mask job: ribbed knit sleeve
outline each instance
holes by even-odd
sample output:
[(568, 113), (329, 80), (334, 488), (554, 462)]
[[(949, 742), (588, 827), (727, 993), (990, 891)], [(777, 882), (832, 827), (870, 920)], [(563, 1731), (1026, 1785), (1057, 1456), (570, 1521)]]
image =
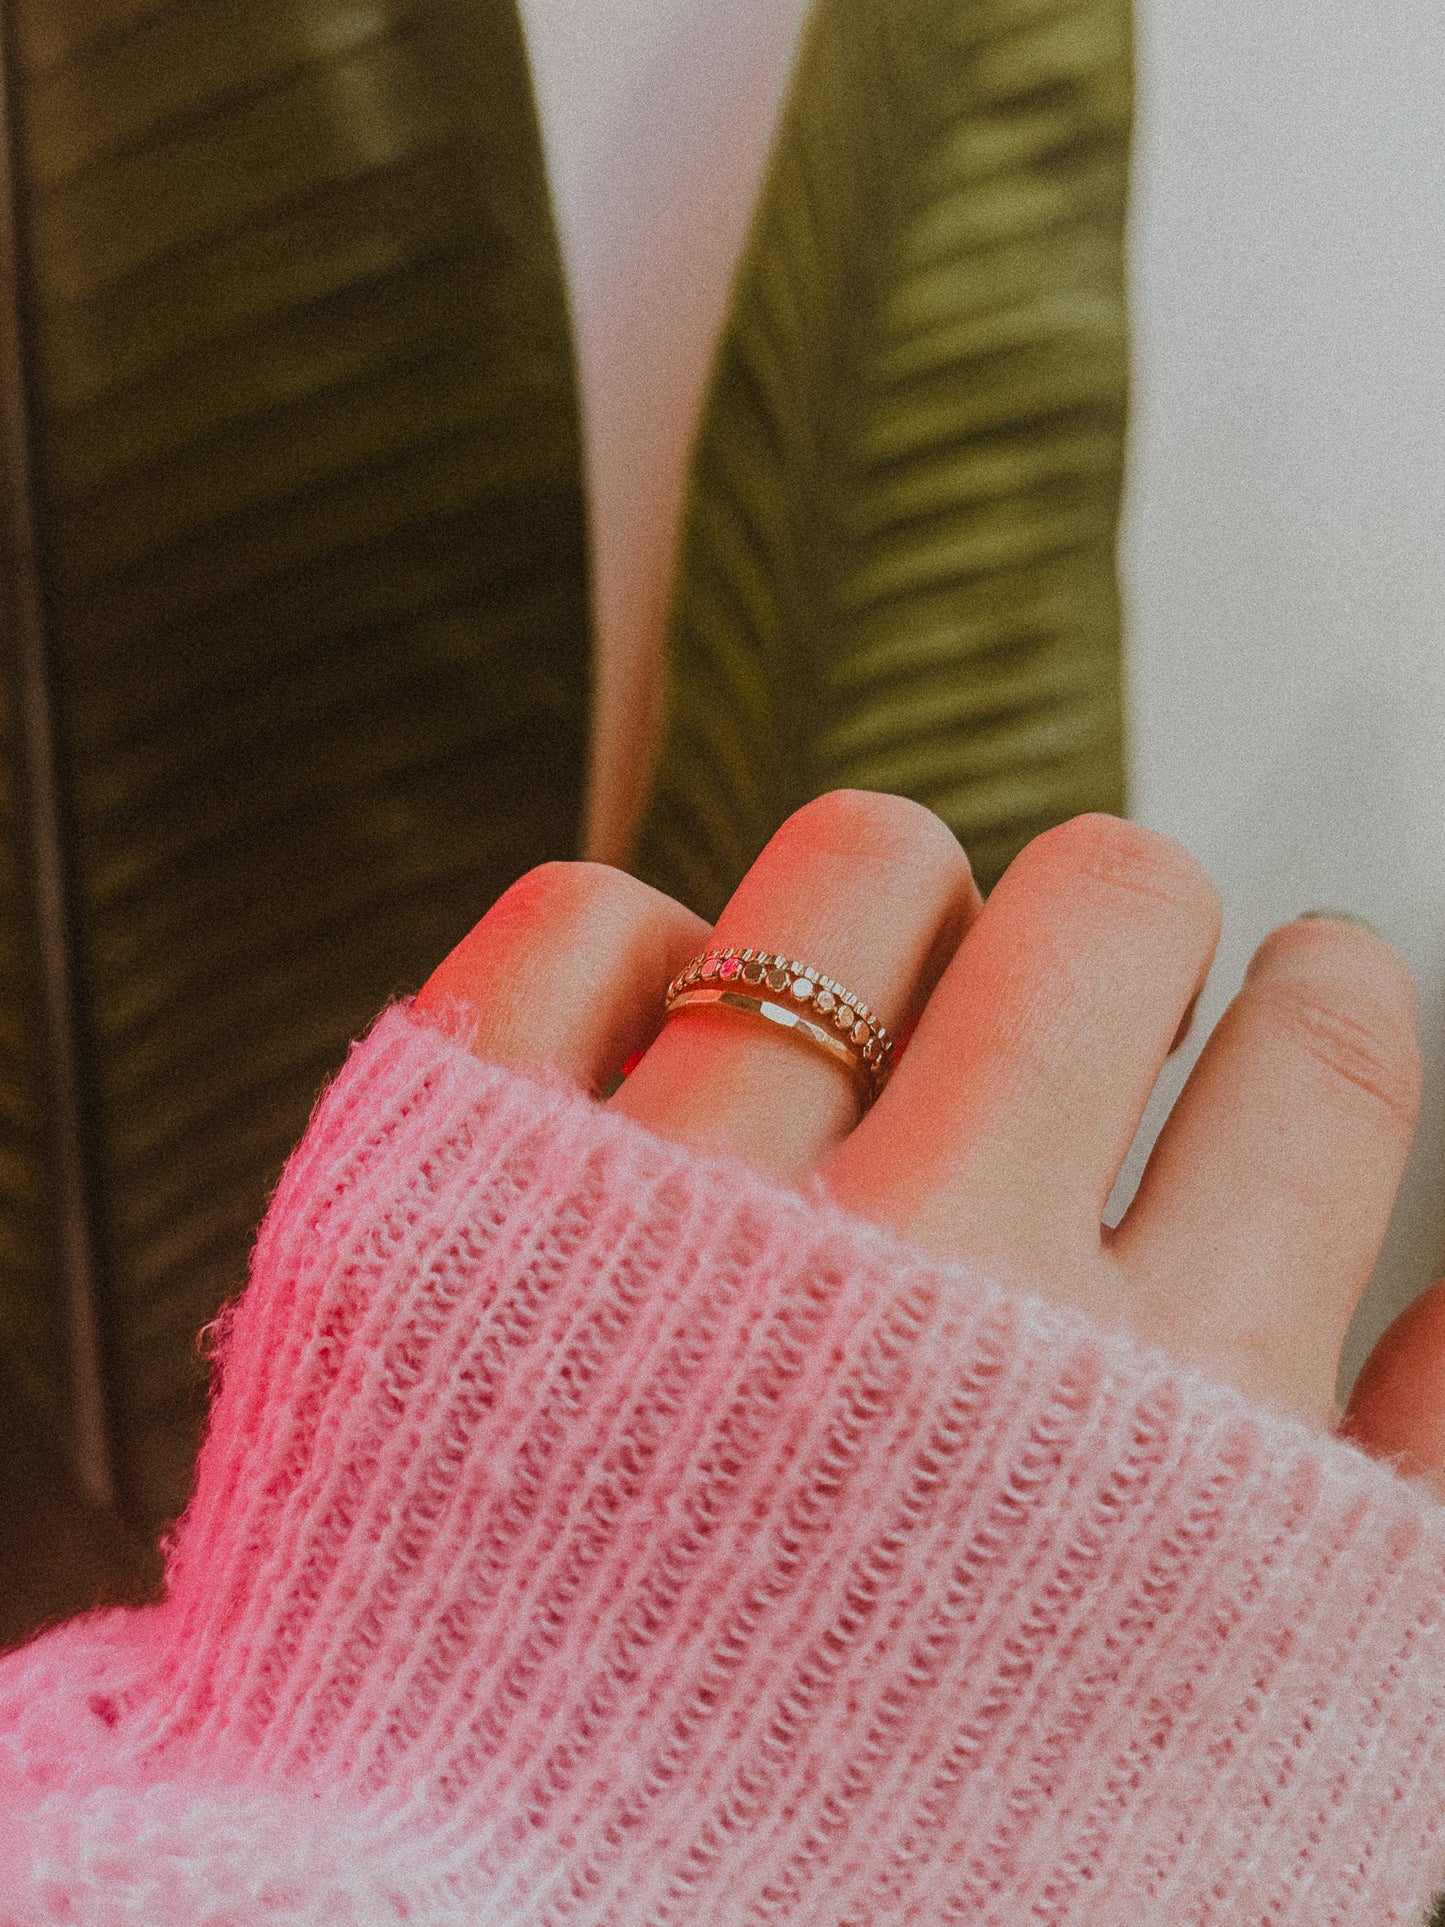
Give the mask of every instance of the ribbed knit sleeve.
[(164, 1603), (72, 1621), (0, 1661), (0, 1923), (5, 1927), (358, 1927), (395, 1922), (484, 1927), (945, 1927), (945, 1923), (1418, 1927), (1445, 1872), (1445, 1506), (1363, 1454), (1081, 1315), (932, 1259), (828, 1204), (661, 1140), (575, 1090), (483, 1064), (398, 1004), (386, 1012), (322, 1099), (260, 1230), (249, 1287), (230, 1317), (192, 1503), (172, 1538)]

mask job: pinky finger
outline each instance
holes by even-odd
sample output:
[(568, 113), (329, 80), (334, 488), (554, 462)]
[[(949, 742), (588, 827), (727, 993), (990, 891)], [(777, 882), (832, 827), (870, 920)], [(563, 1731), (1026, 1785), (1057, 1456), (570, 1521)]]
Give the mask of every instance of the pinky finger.
[(1418, 1296), (1387, 1328), (1359, 1373), (1337, 1433), (1374, 1457), (1390, 1460), (1405, 1477), (1424, 1477), (1445, 1500), (1445, 1281), (1444, 1277)]

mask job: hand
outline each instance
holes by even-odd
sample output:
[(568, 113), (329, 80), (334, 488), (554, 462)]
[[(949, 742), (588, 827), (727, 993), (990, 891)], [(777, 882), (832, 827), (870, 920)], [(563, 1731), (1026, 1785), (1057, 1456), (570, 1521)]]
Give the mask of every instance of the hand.
[[(1034, 839), (983, 904), (958, 842), (931, 812), (897, 797), (846, 791), (825, 795), (787, 820), (746, 875), (715, 928), (631, 877), (595, 864), (546, 864), (514, 884), (432, 976), (416, 1004), (471, 1037), (478, 1056), (528, 1069), (548, 1065), (597, 1090), (639, 1049), (646, 1053), (610, 1102), (657, 1133), (744, 1158), (792, 1184), (817, 1176), (842, 1205), (915, 1243), (1135, 1332), (1257, 1399), (1330, 1429), (1342, 1343), (1378, 1254), (1412, 1137), (1421, 1091), (1413, 987), (1406, 965), (1375, 935), (1339, 921), (1295, 921), (1270, 934), (1204, 1049), (1158, 1141), (1133, 1204), (1115, 1230), (1100, 1218), (1165, 1058), (1181, 1039), (1218, 944), (1220, 898), (1203, 869), (1173, 840), (1108, 816), (1081, 817)], [(888, 1088), (863, 1119), (851, 1078), (812, 1047), (742, 1012), (692, 1008), (661, 1027), (662, 991), (687, 961), (713, 941), (797, 955), (858, 993), (897, 1036), (917, 1024)], [(1391, 1326), (1362, 1372), (1340, 1430), (1362, 1448), (1445, 1482), (1445, 1279)]]

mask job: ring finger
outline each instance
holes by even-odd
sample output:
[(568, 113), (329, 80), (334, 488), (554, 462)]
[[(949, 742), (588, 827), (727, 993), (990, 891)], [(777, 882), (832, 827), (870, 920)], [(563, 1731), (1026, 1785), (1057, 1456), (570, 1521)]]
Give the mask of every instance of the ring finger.
[[(917, 1016), (982, 904), (966, 858), (954, 835), (931, 811), (897, 796), (837, 790), (802, 807), (781, 826), (744, 878), (719, 920), (709, 945), (744, 947), (797, 959), (838, 980), (871, 1008), (894, 1037)], [(667, 1024), (611, 1103), (650, 1128), (707, 1149), (733, 1152), (783, 1178), (809, 1170), (858, 1120), (859, 1100), (853, 1078), (815, 1047), (745, 1012), (713, 1006), (685, 1010)]]

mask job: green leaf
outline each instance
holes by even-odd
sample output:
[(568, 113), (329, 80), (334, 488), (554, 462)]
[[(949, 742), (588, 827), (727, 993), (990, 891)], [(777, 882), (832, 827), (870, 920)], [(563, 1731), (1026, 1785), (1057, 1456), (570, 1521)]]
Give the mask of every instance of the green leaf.
[(184, 1502), (204, 1387), (195, 1333), (242, 1283), (255, 1224), (322, 1083), (385, 1000), (414, 989), (506, 885), (537, 861), (577, 854), (589, 684), (584, 525), (570, 330), (515, 0), (15, 0), (4, 76), (14, 163), (6, 476), (30, 475), (7, 504), (0, 893), (0, 1369), (42, 1436), (68, 1440), (77, 1485), (149, 1531)]
[(693, 466), (670, 642), (667, 733), (634, 861), (639, 874), (713, 918), (774, 829), (805, 800), (842, 785), (903, 793), (933, 807), (962, 839), (986, 888), (1034, 833), (1084, 809), (1124, 807), (1120, 618), (1114, 552), (1122, 479), (1126, 369), (1123, 236), (1131, 97), (1130, 25), (1126, 0), (819, 0), (807, 25), (752, 233), (737, 277)]

